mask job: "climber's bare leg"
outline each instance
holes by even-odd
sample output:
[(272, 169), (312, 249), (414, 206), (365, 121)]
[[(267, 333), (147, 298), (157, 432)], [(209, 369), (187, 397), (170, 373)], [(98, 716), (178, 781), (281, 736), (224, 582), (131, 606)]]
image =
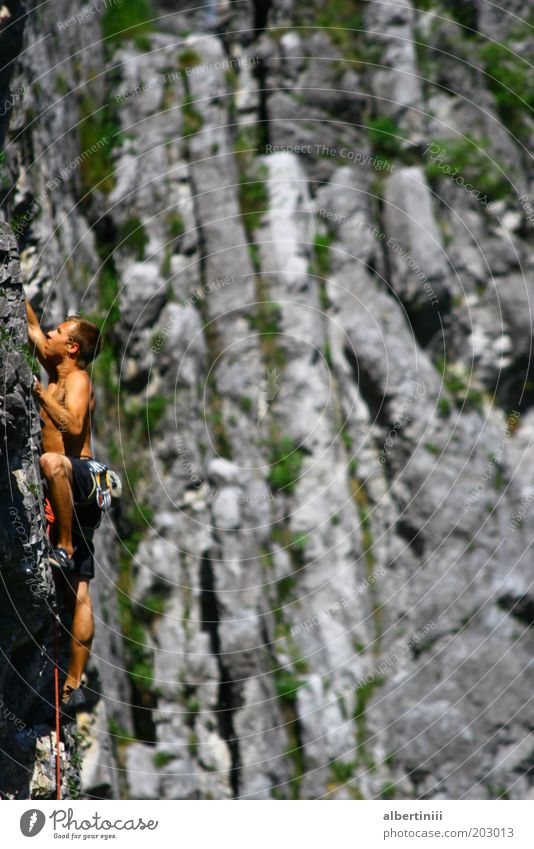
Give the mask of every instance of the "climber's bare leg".
[(64, 455), (52, 452), (46, 452), (40, 458), (40, 467), (47, 481), (53, 510), (56, 518), (57, 534), (56, 546), (64, 548), (70, 558), (73, 553), (72, 533), (73, 507), (72, 484), (73, 480), (72, 467), (70, 460)]
[(94, 633), (94, 624), (92, 602), (89, 592), (89, 580), (78, 575), (74, 575), (68, 579), (71, 587), (70, 593), (73, 597), (73, 605), (74, 609), (71, 630), (70, 664), (63, 688), (63, 697), (65, 700), (71, 690), (80, 686), (81, 678), (89, 657)]

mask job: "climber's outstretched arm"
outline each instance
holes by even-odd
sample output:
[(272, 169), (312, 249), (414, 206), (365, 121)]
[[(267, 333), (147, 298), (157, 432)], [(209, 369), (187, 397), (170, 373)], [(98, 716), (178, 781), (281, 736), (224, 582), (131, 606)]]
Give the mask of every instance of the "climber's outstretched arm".
[(46, 358), (44, 351), (46, 341), (46, 337), (40, 326), (36, 315), (28, 300), (26, 298), (26, 308), (28, 323), (28, 338), (30, 346), (30, 351), (32, 355), (36, 353), (40, 362), (51, 377), (55, 376), (56, 372), (55, 365)]

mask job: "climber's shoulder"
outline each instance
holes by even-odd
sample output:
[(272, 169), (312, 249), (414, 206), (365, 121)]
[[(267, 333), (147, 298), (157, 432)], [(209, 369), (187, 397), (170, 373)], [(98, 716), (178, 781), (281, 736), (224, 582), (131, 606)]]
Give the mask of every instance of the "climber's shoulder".
[(95, 398), (93, 385), (88, 373), (82, 369), (71, 371), (67, 376), (65, 382), (65, 387), (69, 400), (69, 406), (72, 406), (73, 402), (80, 408), (88, 408), (92, 412), (95, 406)]
[(91, 380), (87, 372), (82, 369), (76, 369), (66, 374), (65, 381), (68, 386), (86, 388), (92, 388)]
[(65, 378), (65, 389), (68, 394), (70, 402), (77, 400), (80, 404), (84, 403), (89, 404), (93, 393), (92, 384), (89, 376), (86, 371), (80, 369), (70, 372)]

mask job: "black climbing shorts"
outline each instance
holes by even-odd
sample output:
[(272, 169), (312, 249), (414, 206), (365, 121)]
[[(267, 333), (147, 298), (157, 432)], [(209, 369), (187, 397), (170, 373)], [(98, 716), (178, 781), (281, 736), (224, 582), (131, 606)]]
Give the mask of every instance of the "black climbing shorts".
[[(72, 537), (74, 549), (73, 560), (75, 565), (74, 574), (78, 574), (82, 577), (90, 580), (95, 577), (94, 560), (94, 546), (91, 538), (93, 529), (99, 525), (102, 517), (102, 512), (94, 497), (88, 505), (83, 503), (92, 491), (94, 484), (92, 476), (88, 466), (88, 459), (68, 456), (72, 466), (73, 479), (72, 488), (74, 512), (72, 526)], [(51, 505), (47, 506), (50, 511), (49, 516), (55, 522)]]
[(81, 577), (89, 579), (93, 578), (95, 574), (94, 563), (94, 546), (92, 540), (87, 538), (87, 528), (94, 528), (101, 522), (102, 512), (94, 497), (89, 505), (80, 505), (79, 502), (84, 501), (93, 489), (94, 482), (88, 467), (88, 459), (68, 457), (72, 465), (73, 479), (73, 487), (72, 485), (74, 508), (72, 531), (73, 544), (75, 548), (73, 558), (75, 565), (75, 572), (79, 572)]

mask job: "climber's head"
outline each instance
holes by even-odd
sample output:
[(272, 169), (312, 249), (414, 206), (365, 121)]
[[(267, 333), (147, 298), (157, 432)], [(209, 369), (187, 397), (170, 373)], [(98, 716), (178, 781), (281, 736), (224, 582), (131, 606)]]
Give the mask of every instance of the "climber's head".
[(84, 368), (100, 353), (102, 346), (102, 341), (99, 328), (91, 322), (76, 316), (68, 316), (66, 320), (46, 334), (47, 340), (45, 351), (47, 358), (58, 364), (67, 359), (74, 360), (80, 368)]

